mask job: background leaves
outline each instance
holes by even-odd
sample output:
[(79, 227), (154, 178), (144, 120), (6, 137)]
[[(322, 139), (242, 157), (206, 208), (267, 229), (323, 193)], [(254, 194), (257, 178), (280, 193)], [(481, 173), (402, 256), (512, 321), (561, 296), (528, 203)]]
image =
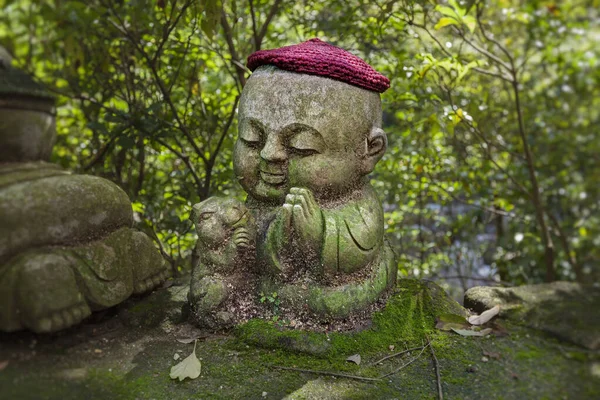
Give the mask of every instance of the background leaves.
[(598, 1), (408, 1), (331, 0), (324, 2), (273, 0), (236, 1), (194, 0), (143, 1), (139, 0), (46, 1), (0, 0), (0, 42), (15, 58), (16, 65), (36, 75), (59, 96), (58, 137), (52, 160), (75, 171), (103, 176), (116, 182), (130, 195), (139, 227), (152, 236), (175, 271), (188, 268), (194, 239), (188, 218), (191, 205), (211, 195), (244, 196), (232, 173), (231, 154), (237, 128), (236, 102), (248, 76), (244, 61), (253, 51), (295, 43), (317, 36), (361, 56), (392, 80), (392, 88), (383, 95), (385, 127), (390, 147), (372, 177), (385, 205), (387, 234), (399, 256), (399, 267), (402, 275), (429, 276), (458, 285), (457, 293), (479, 282), (514, 284), (556, 279), (596, 281), (600, 242), (599, 191), (600, 183), (600, 143), (597, 132), (600, 104)]

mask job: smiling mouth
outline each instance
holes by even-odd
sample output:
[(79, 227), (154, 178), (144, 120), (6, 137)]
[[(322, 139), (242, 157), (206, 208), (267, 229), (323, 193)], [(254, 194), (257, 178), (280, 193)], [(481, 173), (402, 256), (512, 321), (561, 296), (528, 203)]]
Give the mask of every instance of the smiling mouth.
[(284, 183), (286, 179), (286, 178), (285, 174), (281, 173), (271, 173), (260, 170), (260, 176), (261, 180), (268, 184), (275, 185), (280, 185)]

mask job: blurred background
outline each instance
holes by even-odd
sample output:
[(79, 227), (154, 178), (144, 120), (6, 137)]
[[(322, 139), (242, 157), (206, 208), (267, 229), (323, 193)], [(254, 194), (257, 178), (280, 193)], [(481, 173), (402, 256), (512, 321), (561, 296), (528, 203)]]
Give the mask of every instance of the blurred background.
[(0, 0), (0, 46), (12, 57), (14, 65), (35, 75), (57, 96), (57, 143), (51, 160), (75, 171), (105, 177), (119, 184), (132, 199), (137, 226), (151, 235), (177, 275), (189, 270), (196, 236), (188, 219), (192, 205), (212, 195), (245, 197), (232, 171), (232, 149), (237, 133), (237, 102), (249, 73), (245, 66), (247, 57), (256, 50), (283, 46), (318, 37), (362, 57), (391, 80), (391, 88), (382, 96), (389, 149), (371, 177), (385, 207), (387, 236), (397, 252), (400, 275), (434, 279), (460, 300), (465, 289), (478, 285), (515, 285), (560, 280), (598, 283), (600, 276), (600, 131), (600, 0), (532, 1), (527, 0), (369, 1), (345, 0), (310, 1), (266, 0), (107, 0), (65, 1)]

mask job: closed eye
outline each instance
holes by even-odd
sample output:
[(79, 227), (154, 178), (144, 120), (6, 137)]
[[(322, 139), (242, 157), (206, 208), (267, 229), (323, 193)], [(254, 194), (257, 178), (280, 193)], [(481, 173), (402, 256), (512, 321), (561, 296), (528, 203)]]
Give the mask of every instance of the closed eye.
[(314, 149), (303, 149), (292, 147), (290, 149), (290, 153), (301, 156), (301, 157), (305, 157), (317, 154), (320, 154), (320, 152)]
[(265, 135), (263, 126), (260, 122), (254, 119), (249, 119), (244, 123), (240, 132), (240, 140), (246, 145), (251, 148), (257, 149), (260, 148)]
[(254, 149), (259, 149), (261, 144), (260, 141), (253, 141), (245, 139), (241, 137), (240, 136), (241, 141), (247, 146)]
[(319, 154), (326, 150), (327, 146), (320, 133), (312, 127), (302, 124), (296, 123), (286, 127), (289, 142), (288, 145), (290, 153), (303, 157)]
[(214, 213), (215, 212), (204, 212), (200, 214), (200, 220), (204, 221), (209, 219)]

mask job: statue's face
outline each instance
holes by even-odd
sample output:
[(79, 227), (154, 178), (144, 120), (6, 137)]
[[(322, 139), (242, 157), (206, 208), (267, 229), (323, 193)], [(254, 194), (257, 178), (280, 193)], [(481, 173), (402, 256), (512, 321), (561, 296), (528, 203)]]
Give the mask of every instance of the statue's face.
[(211, 197), (206, 200), (193, 206), (192, 212), (190, 218), (194, 222), (199, 239), (204, 245), (210, 248), (215, 248), (221, 246), (229, 237), (235, 228), (241, 224), (245, 224), (247, 215), (247, 209), (244, 204), (235, 199), (226, 199), (218, 197)]
[(260, 201), (275, 204), (282, 203), (291, 186), (309, 188), (318, 200), (333, 200), (355, 189), (362, 177), (370, 172), (367, 140), (373, 129), (381, 126), (381, 106), (379, 94), (326, 78), (287, 72), (270, 67), (262, 67), (253, 74), (245, 86), (240, 103), (239, 114), (239, 137), (234, 149), (234, 170), (241, 184), (250, 196)]

